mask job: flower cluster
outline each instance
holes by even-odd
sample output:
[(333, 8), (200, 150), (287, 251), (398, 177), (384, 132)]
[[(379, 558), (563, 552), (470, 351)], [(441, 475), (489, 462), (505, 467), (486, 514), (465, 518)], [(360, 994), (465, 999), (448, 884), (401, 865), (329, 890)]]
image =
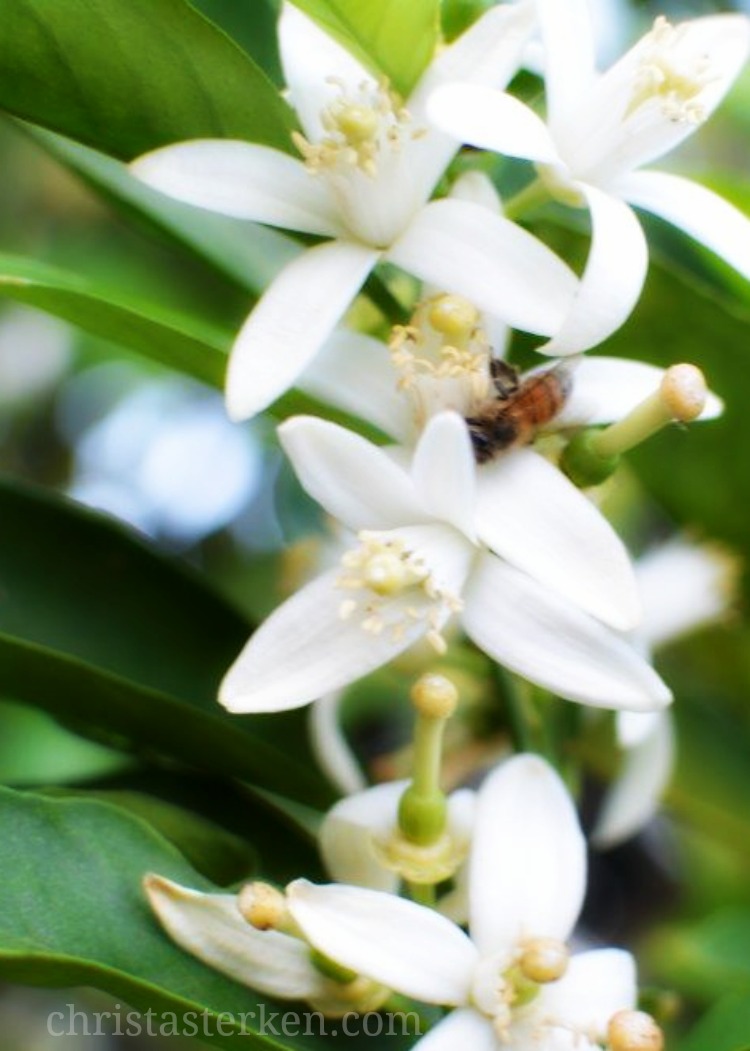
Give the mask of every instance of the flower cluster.
[[(664, 18), (606, 73), (597, 73), (586, 0), (522, 0), (489, 8), (461, 37), (441, 49), (405, 101), (290, 2), (282, 4), (278, 39), (288, 95), (300, 124), (292, 139), (299, 156), (247, 142), (195, 141), (162, 148), (135, 161), (133, 172), (153, 187), (194, 205), (316, 237), (276, 278), (244, 324), (231, 351), (226, 388), (228, 413), (239, 421), (267, 408), (291, 385), (377, 429), (388, 441), (382, 445), (325, 418), (298, 415), (279, 426), (279, 439), (303, 488), (336, 525), (334, 562), (287, 599), (253, 635), (222, 681), (219, 700), (232, 713), (276, 712), (312, 703), (329, 719), (318, 739), (349, 788), (359, 780), (329, 718), (341, 690), (420, 646), (412, 778), (366, 789), (341, 801), (322, 823), (321, 850), (335, 884), (323, 887), (296, 880), (284, 892), (256, 883), (236, 895), (198, 893), (151, 875), (146, 884), (152, 907), (177, 943), (225, 973), (275, 998), (303, 998), (329, 1015), (378, 1008), (393, 992), (454, 1009), (418, 1045), (426, 1051), (456, 1046), (645, 1051), (663, 1046), (659, 1026), (636, 1009), (635, 967), (628, 952), (596, 948), (571, 954), (568, 945), (585, 890), (585, 844), (568, 790), (548, 762), (527, 753), (504, 759), (478, 788), (443, 795), (440, 778), (443, 731), (457, 704), (456, 690), (438, 672), (455, 646), (469, 644), (546, 695), (615, 711), (629, 762), (600, 815), (597, 838), (611, 844), (650, 816), (671, 766), (670, 691), (650, 663), (652, 647), (692, 625), (658, 602), (676, 588), (649, 587), (647, 562), (636, 566), (600, 508), (601, 487), (628, 450), (670, 422), (715, 417), (723, 408), (692, 364), (662, 370), (640, 362), (584, 355), (624, 324), (640, 294), (649, 260), (645, 236), (631, 206), (666, 217), (750, 278), (750, 222), (727, 202), (685, 178), (639, 169), (683, 142), (716, 108), (750, 52), (750, 21), (739, 14), (700, 18), (674, 27)], [(590, 248), (582, 276), (517, 221), (546, 200), (590, 213)], [(532, 162), (537, 174), (503, 206), (489, 177), (477, 170), (455, 177), (450, 163), (462, 144)], [(343, 316), (375, 271), (386, 281), (397, 267), (411, 279), (378, 286), (397, 311), (388, 340), (346, 327)], [(543, 52), (546, 118), (506, 91), (532, 42)], [(521, 374), (505, 357), (512, 328), (543, 338), (536, 350), (551, 359)], [(672, 572), (705, 588), (704, 556), (683, 544), (662, 557)], [(724, 610), (718, 598), (697, 621)]]

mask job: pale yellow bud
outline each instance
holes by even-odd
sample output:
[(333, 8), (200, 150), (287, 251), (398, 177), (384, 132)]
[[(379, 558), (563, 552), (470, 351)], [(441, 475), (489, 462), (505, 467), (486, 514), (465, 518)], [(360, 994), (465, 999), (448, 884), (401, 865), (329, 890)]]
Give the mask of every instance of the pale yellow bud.
[(663, 1051), (664, 1045), (663, 1032), (650, 1015), (644, 1012), (633, 1010), (622, 1010), (614, 1015), (608, 1025), (608, 1039), (610, 1051)]
[(569, 951), (564, 943), (555, 939), (547, 938), (538, 938), (527, 942), (518, 961), (518, 965), (524, 977), (535, 983), (543, 984), (555, 981), (562, 977), (566, 972), (569, 961)]

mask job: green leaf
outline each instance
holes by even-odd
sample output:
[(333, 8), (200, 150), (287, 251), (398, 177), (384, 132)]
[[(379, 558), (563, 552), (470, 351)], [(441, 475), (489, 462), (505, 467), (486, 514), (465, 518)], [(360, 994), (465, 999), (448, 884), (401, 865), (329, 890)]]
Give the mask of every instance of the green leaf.
[(5, 0), (0, 28), (0, 106), (8, 112), (126, 160), (170, 142), (203, 137), (225, 137), (247, 139), (284, 149), (289, 148), (290, 112), (271, 83), (242, 50), (184, 0), (29, 0)]
[(204, 260), (233, 282), (257, 296), (270, 282), (280, 269), (300, 252), (300, 247), (294, 240), (273, 229), (249, 222), (244, 222), (183, 204), (151, 189), (132, 176), (125, 165), (109, 157), (52, 133), (29, 129), (33, 139), (53, 156), (79, 175), (97, 191), (126, 213), (135, 213)]
[[(263, 1000), (256, 993), (220, 975), (174, 945), (151, 915), (141, 889), (142, 876), (150, 870), (199, 890), (215, 890), (173, 848), (141, 821), (105, 803), (77, 800), (54, 800), (0, 790), (0, 878), (3, 888), (0, 922), (0, 976), (10, 981), (41, 985), (88, 985), (103, 989), (139, 1012), (154, 1011), (154, 1025), (174, 1011), (184, 1035), (190, 1011), (198, 1024), (200, 1039), (214, 1047), (252, 1049), (290, 1047), (316, 1051), (337, 1046), (366, 1048), (373, 1038), (320, 1036), (314, 1027), (311, 1035), (303, 1037), (304, 1014), (299, 1036), (280, 1036), (278, 1015), (275, 1032), (267, 1027), (285, 1007)], [(387, 1036), (391, 1051), (402, 1051), (413, 1043), (413, 1037)], [(224, 1036), (217, 1032), (216, 1017), (225, 1014)], [(249, 1031), (239, 1036), (243, 1017)], [(338, 1027), (334, 1020), (328, 1020), (328, 1032)], [(266, 1034), (257, 1033), (265, 1016)]]
[(226, 355), (233, 336), (197, 318), (153, 305), (100, 286), (94, 280), (67, 273), (30, 259), (0, 255), (0, 294), (43, 310), (74, 324), (94, 335), (121, 345), (160, 363), (221, 388), (226, 364)]
[(728, 992), (740, 994), (747, 1000), (750, 996), (750, 909), (743, 907), (729, 907), (716, 912), (691, 927), (669, 927), (655, 934), (646, 947), (650, 967), (659, 973), (660, 979), (693, 996), (704, 1004)]
[(376, 73), (384, 74), (402, 95), (407, 96), (414, 86), (434, 55), (439, 40), (439, 3), (435, 0), (410, 0), (409, 4), (400, 0), (292, 0), (296, 5), (319, 23), (326, 32), (336, 39), (356, 57)]
[(153, 551), (116, 523), (60, 499), (6, 481), (0, 483), (0, 511), (4, 542), (0, 548), (0, 694), (38, 706), (91, 732), (99, 732), (108, 743), (134, 746), (230, 777), (239, 777), (313, 806), (329, 803), (332, 795), (315, 768), (307, 742), (305, 711), (269, 716), (232, 717), (216, 703), (217, 683), (248, 637), (249, 625), (196, 577)]
[(721, 999), (701, 1020), (679, 1046), (680, 1051), (750, 1051), (750, 999), (745, 995), (732, 994)]

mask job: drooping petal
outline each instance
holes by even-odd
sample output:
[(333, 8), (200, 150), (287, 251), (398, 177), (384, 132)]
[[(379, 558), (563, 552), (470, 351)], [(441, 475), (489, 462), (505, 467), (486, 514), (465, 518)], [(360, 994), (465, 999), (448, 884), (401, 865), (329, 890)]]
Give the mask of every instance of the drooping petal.
[[(659, 388), (665, 370), (643, 362), (615, 358), (586, 355), (576, 363), (571, 392), (564, 407), (554, 420), (554, 427), (561, 429), (614, 422), (624, 417)], [(709, 391), (704, 409), (699, 418), (707, 421), (719, 416), (723, 410), (723, 401)]]
[(478, 492), (476, 522), (477, 533), (492, 550), (587, 612), (621, 630), (631, 629), (639, 619), (640, 607), (633, 567), (621, 540), (598, 509), (550, 462), (530, 449), (517, 449), (478, 471)]
[(342, 571), (337, 568), (317, 578), (286, 601), (257, 629), (223, 679), (219, 695), (220, 704), (232, 712), (271, 712), (300, 707), (321, 696), (349, 684), (397, 656), (426, 631), (424, 622), (406, 620), (405, 607), (410, 604), (410, 596), (393, 599), (388, 608), (404, 626), (403, 632), (397, 633), (387, 629), (378, 634), (365, 629), (359, 616), (341, 617), (341, 604), (351, 594), (336, 587)]
[(321, 696), (310, 708), (310, 736), (311, 746), (318, 763), (334, 785), (346, 795), (363, 791), (366, 787), (366, 780), (356, 757), (348, 744), (341, 726), (339, 711), (342, 695), (339, 691)]
[(423, 280), (453, 293), (464, 295), (480, 309), (502, 318), (515, 328), (547, 335), (558, 331), (570, 309), (578, 284), (571, 270), (540, 241), (515, 224), (481, 206), (464, 201), (445, 199), (430, 203), (421, 211), (387, 253), (390, 260)]
[(342, 241), (332, 241), (310, 248), (286, 266), (271, 284), (239, 332), (232, 349), (227, 373), (226, 394), (228, 414), (235, 421), (246, 419), (263, 410), (291, 385), (327, 339), (378, 260), (378, 253), (359, 244)]
[(750, 281), (750, 219), (737, 208), (712, 191), (690, 180), (678, 176), (656, 171), (643, 171), (632, 173), (619, 179), (613, 186), (613, 191), (619, 193), (633, 205), (655, 214), (676, 226), (722, 258)]
[(313, 142), (318, 142), (326, 134), (321, 119), (322, 110), (340, 95), (338, 84), (343, 84), (353, 90), (363, 83), (374, 84), (374, 78), (357, 59), (295, 5), (285, 0), (282, 7), (278, 25), (279, 52), (290, 103), (296, 111), (306, 136)]
[(565, 974), (560, 980), (544, 985), (530, 1009), (539, 1021), (546, 1020), (586, 1034), (600, 1042), (606, 1037), (609, 1020), (618, 1011), (635, 1009), (637, 1001), (636, 970), (634, 960), (630, 953), (617, 949), (600, 949), (573, 955)]
[(642, 229), (632, 210), (616, 197), (583, 183), (576, 183), (577, 188), (585, 195), (591, 214), (592, 233), (590, 250), (578, 293), (563, 323), (548, 343), (538, 348), (540, 352), (551, 355), (568, 355), (596, 346), (617, 330), (627, 320), (641, 293), (648, 266), (648, 249)]
[(298, 388), (324, 402), (373, 424), (387, 435), (400, 441), (409, 440), (413, 430), (409, 399), (396, 386), (398, 377), (388, 346), (380, 340), (346, 328), (337, 328), (296, 383)]
[(297, 880), (287, 887), (287, 900), (292, 916), (315, 947), (336, 962), (405, 995), (430, 1003), (460, 1005), (467, 1002), (473, 970), (477, 960), (477, 949), (458, 926), (432, 910), (390, 894), (342, 885), (316, 886), (304, 880)]
[(586, 845), (573, 803), (559, 776), (545, 760), (533, 755), (519, 755), (505, 762), (486, 779), (478, 794), (473, 843), (470, 858), (470, 927), (472, 938), (484, 956), (510, 949), (526, 938), (543, 937), (566, 940), (580, 912), (586, 885)]
[(385, 841), (396, 827), (399, 801), (409, 781), (398, 781), (371, 787), (341, 800), (327, 813), (320, 827), (319, 846), (327, 871), (336, 882), (395, 893), (400, 879), (395, 873), (385, 868), (374, 848), (375, 841)]
[[(454, 1010), (443, 1019), (413, 1046), (412, 1051), (455, 1051), (460, 1048), (465, 1048), (471, 1051), (498, 1051), (498, 1039), (489, 1020), (481, 1015), (476, 1009), (469, 1007)], [(509, 1051), (516, 1051), (515, 1045), (507, 1045)]]
[(434, 417), (428, 422), (416, 448), (412, 465), (412, 472), (415, 488), (426, 509), (437, 519), (453, 525), (470, 540), (474, 539), (475, 531), (476, 467), (467, 428), (463, 419), (454, 412), (444, 412)]
[(660, 713), (649, 735), (625, 753), (623, 769), (607, 793), (592, 834), (592, 843), (601, 848), (608, 848), (624, 841), (644, 827), (655, 814), (673, 770), (675, 749), (673, 722), (669, 713)]
[(157, 875), (148, 875), (143, 882), (151, 905), (167, 932), (184, 949), (227, 976), (264, 994), (285, 999), (304, 999), (324, 995), (326, 983), (322, 975), (311, 965), (309, 946), (301, 940), (276, 931), (259, 931), (252, 927), (238, 911), (236, 895), (199, 893)]
[(548, 164), (559, 163), (559, 154), (544, 122), (527, 106), (511, 95), (482, 86), (465, 83), (445, 85), (434, 92), (428, 103), (428, 115), (436, 125), (460, 141), (477, 148)]
[(695, 131), (719, 104), (747, 59), (750, 48), (750, 20), (741, 15), (721, 14), (694, 19), (672, 26), (663, 19), (600, 78), (566, 126), (564, 137), (555, 133), (561, 152), (577, 177), (607, 188), (620, 176), (664, 156)]
[(598, 707), (646, 711), (662, 709), (671, 701), (671, 693), (650, 665), (624, 638), (566, 602), (531, 578), (487, 552), (475, 566), (464, 593), (463, 625), (467, 633), (480, 648), (513, 671), (563, 697)]
[(697, 544), (679, 536), (642, 555), (636, 565), (636, 575), (645, 615), (640, 630), (647, 644), (653, 648), (666, 644), (703, 626), (719, 620), (727, 613), (734, 599), (737, 571), (730, 557), (721, 549), (708, 544)]
[(291, 230), (326, 236), (338, 236), (343, 229), (331, 196), (325, 184), (312, 178), (302, 162), (280, 151), (262, 145), (229, 140), (195, 140), (164, 147), (144, 155), (131, 164), (131, 171), (143, 182), (169, 196), (189, 204), (226, 215)]
[(400, 524), (429, 521), (430, 515), (423, 510), (411, 478), (380, 448), (353, 432), (336, 424), (314, 417), (292, 417), (278, 428), (279, 439), (304, 489), (330, 514), (356, 532), (362, 529), (377, 530), (394, 528)]
[(595, 80), (595, 53), (592, 22), (587, 0), (567, 0), (563, 5), (557, 0), (537, 0), (536, 5), (544, 49), (544, 72), (549, 122), (555, 134), (575, 118), (578, 110), (590, 91)]

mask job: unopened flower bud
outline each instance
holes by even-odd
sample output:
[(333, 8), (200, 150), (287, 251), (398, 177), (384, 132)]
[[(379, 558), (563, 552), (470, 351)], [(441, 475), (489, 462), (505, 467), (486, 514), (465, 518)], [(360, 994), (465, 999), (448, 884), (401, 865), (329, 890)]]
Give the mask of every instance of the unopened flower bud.
[(518, 966), (524, 977), (535, 983), (544, 984), (558, 980), (565, 974), (569, 961), (569, 951), (564, 943), (555, 939), (547, 938), (538, 938), (527, 942), (518, 961)]
[(664, 1044), (663, 1032), (651, 1016), (644, 1012), (633, 1010), (623, 1010), (616, 1013), (609, 1022), (608, 1031), (608, 1040), (610, 1051), (662, 1051)]

